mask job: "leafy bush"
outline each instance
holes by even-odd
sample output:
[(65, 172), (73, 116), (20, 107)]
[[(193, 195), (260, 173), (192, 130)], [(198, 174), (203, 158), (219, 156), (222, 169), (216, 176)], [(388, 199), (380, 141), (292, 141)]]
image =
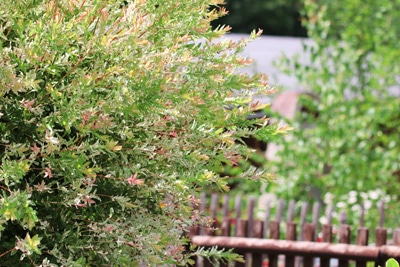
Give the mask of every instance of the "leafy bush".
[[(307, 18), (306, 26), (315, 44), (305, 45), (305, 54), (309, 56), (309, 62), (287, 59), (280, 62), (289, 74), (295, 75), (305, 88), (318, 94), (320, 100), (311, 104), (301, 100), (313, 113), (299, 115), (294, 125), (295, 130), (292, 139), (286, 143), (282, 156), (283, 158), (278, 169), (279, 177), (284, 177), (280, 189), (294, 197), (307, 199), (314, 192), (322, 191), (322, 197), (328, 193), (333, 203), (345, 200), (343, 206), (337, 208), (350, 208), (350, 204), (358, 204), (359, 208), (362, 202), (375, 204), (381, 200), (385, 200), (391, 209), (398, 209), (400, 164), (399, 159), (400, 148), (398, 136), (400, 131), (399, 105), (400, 107), (399, 90), (400, 65), (398, 60), (400, 32), (398, 28), (400, 1), (343, 1), (337, 2), (304, 0), (304, 12)], [(387, 213), (386, 222), (395, 227), (400, 223), (398, 213)], [(376, 227), (379, 216), (369, 213), (367, 221)], [(353, 209), (350, 214), (355, 215), (360, 214), (361, 209)], [(305, 121), (314, 127), (301, 127)], [(378, 209), (374, 205), (370, 212)], [(350, 198), (350, 192), (352, 201), (346, 204)]]
[[(253, 125), (266, 125), (266, 119), (247, 121), (246, 116), (259, 106), (250, 102), (254, 94), (270, 93), (265, 76), (240, 74), (236, 70), (250, 62), (238, 55), (249, 40), (216, 42), (229, 28), (210, 29), (210, 21), (225, 13), (223, 9), (209, 10), (209, 6), (221, 4), (219, 0), (167, 1), (64, 0), (52, 1), (29, 0), (25, 1), (3, 0), (0, 4), (0, 124), (1, 146), (0, 186), (1, 192), (0, 211), (0, 255), (2, 266), (136, 266), (140, 264), (155, 266), (172, 263), (185, 264), (193, 253), (185, 254), (183, 245), (187, 243), (184, 234), (191, 225), (206, 223), (194, 208), (198, 202), (196, 195), (203, 187), (212, 185), (225, 190), (227, 177), (220, 177), (217, 172), (223, 165), (236, 164), (237, 160), (253, 152), (235, 140), (264, 130)], [(257, 179), (268, 176), (264, 171), (250, 168), (244, 176)], [(260, 33), (252, 33), (251, 40)]]

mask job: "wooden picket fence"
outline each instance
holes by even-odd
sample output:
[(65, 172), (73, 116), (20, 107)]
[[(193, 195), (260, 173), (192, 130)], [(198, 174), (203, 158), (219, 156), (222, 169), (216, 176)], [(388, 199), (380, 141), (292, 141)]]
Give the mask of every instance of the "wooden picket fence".
[[(265, 203), (265, 210), (261, 220), (258, 211), (255, 217), (255, 207), (258, 199), (252, 198), (247, 198), (247, 206), (241, 196), (236, 196), (234, 211), (229, 208), (230, 199), (229, 195), (220, 196), (214, 193), (209, 200), (203, 193), (200, 208), (201, 212), (208, 212), (212, 220), (211, 227), (194, 227), (190, 234), (192, 243), (199, 246), (210, 247), (217, 247), (223, 249), (230, 249), (239, 254), (243, 255), (245, 262), (216, 263), (200, 258), (196, 260), (196, 267), (222, 266), (251, 267), (276, 267), (280, 266), (293, 267), (314, 267), (337, 266), (341, 267), (354, 266), (358, 267), (378, 265), (383, 266), (385, 261), (391, 257), (400, 259), (400, 228), (390, 229), (391, 238), (388, 242), (388, 229), (383, 227), (385, 210), (383, 201), (379, 208), (380, 217), (379, 224), (375, 230), (375, 237), (374, 244), (369, 244), (369, 229), (364, 226), (364, 210), (362, 210), (355, 240), (351, 245), (351, 226), (346, 223), (346, 214), (342, 212), (336, 226), (332, 225), (333, 207), (327, 207), (325, 215), (326, 223), (321, 225), (319, 221), (322, 207), (319, 203), (313, 204), (312, 208), (306, 203), (301, 203), (300, 218), (295, 218), (295, 200), (286, 204), (283, 200), (274, 201), (274, 213), (271, 212), (271, 202)], [(243, 206), (248, 208), (245, 208), (247, 214), (242, 214)], [(284, 211), (286, 211), (286, 221), (284, 217)]]

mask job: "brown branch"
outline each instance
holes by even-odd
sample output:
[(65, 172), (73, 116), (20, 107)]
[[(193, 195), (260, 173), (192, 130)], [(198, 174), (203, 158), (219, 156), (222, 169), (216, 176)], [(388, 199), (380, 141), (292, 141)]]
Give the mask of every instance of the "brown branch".
[(5, 252), (1, 254), (0, 253), (0, 258), (13, 251), (17, 249), (16, 247), (11, 248), (13, 249), (8, 250)]
[[(1, 186), (0, 184), (0, 188), (2, 188), (2, 189), (7, 191), (7, 192), (11, 193), (11, 190), (4, 186)], [(0, 256), (1, 258), (1, 254)]]

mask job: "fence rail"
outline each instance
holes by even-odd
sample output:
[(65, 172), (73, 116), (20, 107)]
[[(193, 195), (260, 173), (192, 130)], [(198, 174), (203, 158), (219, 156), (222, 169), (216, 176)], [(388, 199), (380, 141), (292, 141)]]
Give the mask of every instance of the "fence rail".
[[(302, 203), (299, 218), (295, 218), (295, 201), (289, 201), (286, 213), (287, 219), (283, 219), (285, 203), (282, 199), (278, 201), (275, 215), (271, 211), (271, 203), (266, 201), (262, 219), (255, 215), (256, 198), (247, 198), (247, 205), (240, 196), (235, 198), (235, 206), (232, 211), (229, 207), (230, 199), (229, 195), (221, 196), (213, 194), (209, 200), (203, 193), (200, 210), (209, 214), (212, 221), (210, 227), (194, 227), (190, 234), (192, 243), (199, 246), (231, 249), (244, 256), (246, 263), (218, 263), (217, 266), (256, 267), (268, 266), (273, 267), (283, 266), (290, 267), (300, 267), (333, 266), (346, 267), (350, 265), (358, 267), (376, 264), (383, 266), (385, 261), (391, 257), (400, 259), (400, 228), (392, 229), (391, 241), (388, 243), (388, 229), (384, 228), (384, 204), (380, 205), (379, 210), (380, 217), (379, 224), (375, 229), (374, 244), (369, 244), (370, 229), (364, 227), (364, 210), (362, 210), (358, 225), (354, 227), (357, 231), (354, 244), (351, 244), (351, 226), (346, 223), (346, 214), (341, 212), (338, 225), (332, 225), (333, 213), (333, 207), (328, 207), (325, 215), (328, 223), (320, 224), (321, 205), (317, 202), (310, 209), (307, 203)], [(215, 263), (207, 260), (196, 259), (196, 267), (204, 267), (215, 266)], [(241, 213), (244, 205), (246, 209), (246, 217)], [(307, 213), (309, 209), (312, 210), (311, 214)]]

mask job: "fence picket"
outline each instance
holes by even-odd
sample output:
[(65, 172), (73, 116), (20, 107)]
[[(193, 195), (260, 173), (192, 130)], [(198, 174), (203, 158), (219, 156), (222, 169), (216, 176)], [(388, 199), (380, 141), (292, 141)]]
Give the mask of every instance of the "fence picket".
[(377, 227), (375, 231), (375, 245), (379, 247), (385, 245), (387, 242), (387, 229), (381, 227)]
[(288, 208), (287, 221), (288, 222), (293, 222), (294, 214), (295, 205), (295, 201), (294, 200), (290, 200)]
[[(255, 238), (262, 238), (263, 230), (263, 221), (259, 220), (254, 220), (253, 229), (253, 235), (251, 235)], [(262, 253), (253, 253), (252, 256), (252, 266), (255, 267), (262, 267), (263, 265), (263, 261), (264, 257)]]
[(229, 195), (224, 195), (223, 210), (223, 217), (221, 223), (221, 235), (224, 236), (230, 236), (231, 234), (231, 223), (229, 207), (229, 199), (230, 201)]
[(241, 217), (241, 213), (242, 207), (241, 208), (242, 200), (242, 199), (240, 195), (237, 195), (235, 199), (235, 223), (236, 225), (234, 235), (237, 236), (237, 230), (238, 232), (237, 224)]
[[(300, 229), (304, 229), (305, 223), (306, 223), (306, 219), (308, 208), (308, 203), (306, 202), (305, 201), (302, 205), (301, 209), (300, 220)], [(304, 240), (304, 236), (303, 231), (300, 232), (299, 241)]]
[[(270, 239), (279, 239), (280, 237), (280, 222), (277, 220), (273, 220), (271, 221), (270, 222)], [(271, 253), (269, 254), (268, 255), (268, 259), (269, 267), (277, 267), (278, 265), (278, 255), (276, 254)]]
[[(255, 199), (252, 197), (250, 197), (247, 201), (247, 222), (246, 237), (255, 237), (253, 236), (254, 224), (254, 215)], [(246, 253), (245, 256), (246, 261), (245, 266), (247, 267), (251, 267), (251, 264), (253, 264), (253, 254), (251, 253)]]
[(393, 237), (393, 245), (398, 246), (400, 246), (400, 228), (398, 228), (394, 230)]
[[(312, 223), (306, 223), (303, 230), (304, 232), (304, 241), (311, 241), (311, 242), (315, 240), (315, 225)], [(303, 258), (303, 266), (306, 267), (313, 267), (314, 265), (314, 259), (312, 256), (308, 256)]]
[[(346, 224), (342, 224), (339, 229), (339, 243), (346, 244), (350, 244), (350, 226)], [(339, 259), (339, 266), (344, 267), (348, 267), (349, 265), (348, 259)], [(347, 216), (343, 217), (346, 218), (347, 218)], [(344, 219), (343, 221), (345, 221)]]
[[(332, 230), (333, 228), (331, 224), (326, 224), (322, 225), (322, 242), (331, 243), (332, 243)], [(330, 265), (330, 258), (322, 257), (320, 259), (320, 267), (329, 267)]]
[[(293, 219), (291, 218), (290, 217), (290, 221), (287, 222), (286, 236), (286, 240), (290, 240), (295, 241), (297, 237), (296, 228), (297, 224), (291, 220)], [(285, 267), (294, 267), (295, 265), (295, 256), (286, 256), (285, 259)]]
[(265, 209), (264, 226), (263, 237), (266, 238), (268, 237), (269, 226), (270, 222), (270, 216), (271, 200), (268, 200), (265, 204)]
[[(247, 237), (247, 232), (246, 234), (248, 220), (238, 219), (240, 220), (236, 221), (236, 236), (239, 237)], [(244, 264), (246, 263), (236, 262), (234, 266), (237, 267), (243, 267), (247, 266)], [(246, 256), (245, 254), (244, 256)], [(246, 260), (246, 257), (245, 258)]]
[[(369, 232), (368, 228), (367, 228), (360, 226), (358, 229), (357, 237), (357, 241), (356, 244), (362, 246), (367, 246), (368, 244), (368, 240)], [(367, 262), (365, 261), (357, 261), (356, 263), (356, 267), (365, 267), (367, 266)]]

